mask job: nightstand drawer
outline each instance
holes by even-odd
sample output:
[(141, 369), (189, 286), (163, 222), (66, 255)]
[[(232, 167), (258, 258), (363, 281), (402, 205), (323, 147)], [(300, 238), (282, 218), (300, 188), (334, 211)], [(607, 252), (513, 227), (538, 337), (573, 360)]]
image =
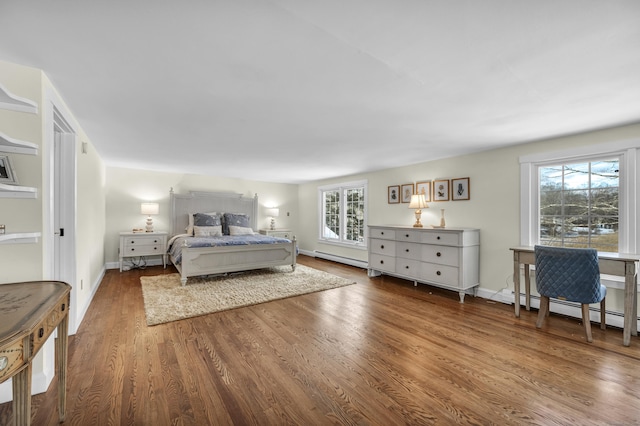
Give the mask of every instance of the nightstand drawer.
[(152, 255), (163, 254), (163, 246), (157, 244), (143, 245), (142, 244), (136, 245), (130, 244), (125, 244), (125, 251), (124, 256), (141, 256)]

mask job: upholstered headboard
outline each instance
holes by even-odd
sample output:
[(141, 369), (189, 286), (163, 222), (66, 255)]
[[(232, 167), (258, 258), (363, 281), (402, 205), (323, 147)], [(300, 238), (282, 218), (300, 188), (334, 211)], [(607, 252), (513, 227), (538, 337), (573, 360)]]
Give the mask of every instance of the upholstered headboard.
[(191, 191), (187, 194), (183, 195), (174, 193), (172, 188), (170, 192), (170, 213), (171, 235), (183, 234), (188, 224), (188, 215), (195, 213), (217, 212), (224, 213), (242, 213), (249, 216), (252, 228), (257, 231), (258, 198), (257, 194), (252, 198), (245, 197), (241, 194), (228, 192), (209, 192)]

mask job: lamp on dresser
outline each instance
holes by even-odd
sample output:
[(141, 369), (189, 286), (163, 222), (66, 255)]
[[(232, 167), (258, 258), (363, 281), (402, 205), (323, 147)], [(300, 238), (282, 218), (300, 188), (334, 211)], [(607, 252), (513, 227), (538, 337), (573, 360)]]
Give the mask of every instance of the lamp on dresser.
[(159, 203), (141, 203), (141, 214), (147, 215), (146, 224), (146, 232), (154, 232), (153, 226), (152, 215), (156, 215), (159, 214)]
[(277, 208), (267, 208), (266, 211), (267, 216), (271, 217), (270, 224), (270, 230), (274, 230), (276, 229), (275, 224), (275, 218), (279, 216), (279, 209)]
[(421, 194), (416, 194), (412, 195), (410, 203), (408, 207), (411, 209), (415, 209), (415, 215), (416, 221), (413, 225), (413, 227), (422, 228), (423, 226), (420, 221), (422, 211), (420, 210), (423, 208), (428, 208), (424, 193), (419, 193)]

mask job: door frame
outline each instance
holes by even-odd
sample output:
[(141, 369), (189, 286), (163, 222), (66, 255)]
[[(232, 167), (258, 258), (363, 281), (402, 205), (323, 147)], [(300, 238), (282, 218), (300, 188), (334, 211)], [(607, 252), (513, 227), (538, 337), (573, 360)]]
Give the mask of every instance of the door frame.
[[(43, 133), (43, 229), (42, 237), (43, 243), (43, 279), (60, 280), (72, 285), (69, 312), (69, 334), (74, 334), (78, 327), (77, 316), (78, 311), (76, 277), (76, 246), (77, 148), (77, 125), (64, 104), (52, 88), (45, 91), (42, 111), (44, 124)], [(61, 264), (56, 266), (56, 231), (56, 220), (64, 225), (65, 233), (59, 244)], [(60, 162), (56, 161), (56, 132), (60, 132)], [(58, 189), (56, 187), (56, 167), (60, 168)], [(60, 217), (56, 218), (56, 206), (59, 206)]]

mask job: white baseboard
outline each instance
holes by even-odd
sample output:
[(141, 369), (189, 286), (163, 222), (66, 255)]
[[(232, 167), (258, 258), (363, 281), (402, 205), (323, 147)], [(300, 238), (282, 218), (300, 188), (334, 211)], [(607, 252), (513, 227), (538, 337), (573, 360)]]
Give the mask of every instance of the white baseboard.
[(306, 255), (312, 257), (324, 259), (333, 261), (360, 268), (367, 269), (368, 265), (368, 262), (343, 256), (335, 255), (325, 252), (315, 251), (300, 250), (300, 254)]

